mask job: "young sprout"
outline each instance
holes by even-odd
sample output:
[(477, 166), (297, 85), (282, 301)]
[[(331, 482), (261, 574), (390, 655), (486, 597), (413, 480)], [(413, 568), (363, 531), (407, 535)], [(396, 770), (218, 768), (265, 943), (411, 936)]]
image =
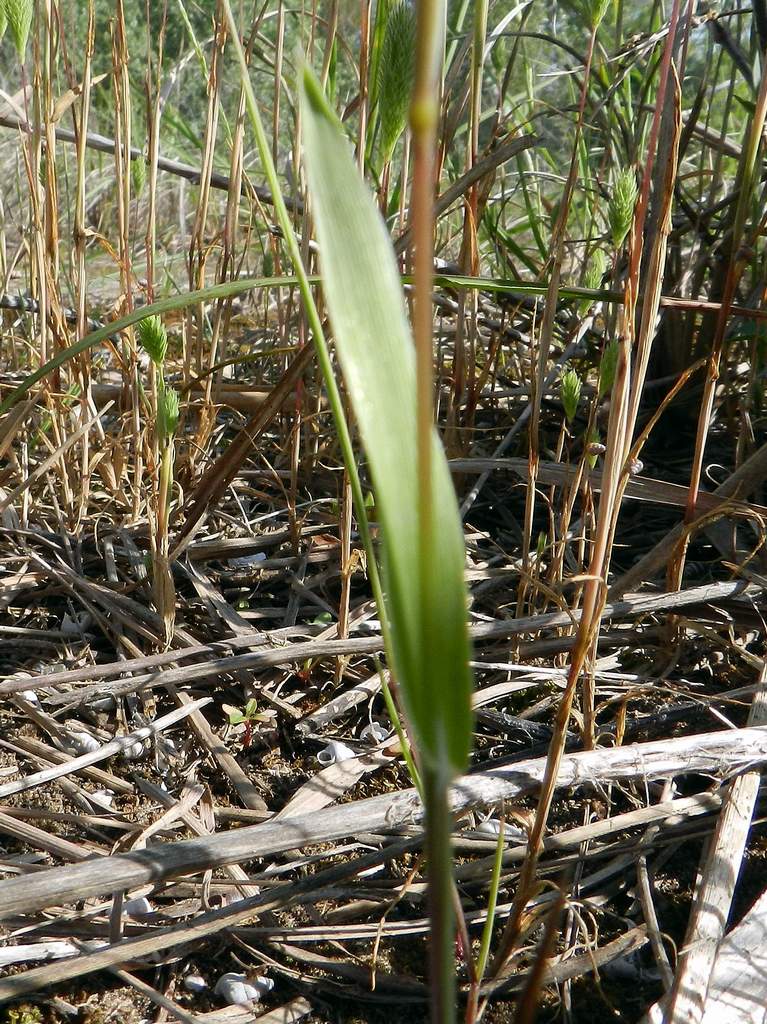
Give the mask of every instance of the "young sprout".
[[(585, 273), (583, 283), (584, 288), (594, 291), (598, 290), (602, 287), (602, 283), (607, 265), (607, 256), (603, 249), (597, 249), (592, 252)], [(593, 304), (594, 300), (591, 298), (584, 298), (579, 304), (579, 311), (582, 317), (587, 312)]]
[(566, 418), (569, 424), (571, 423), (577, 411), (581, 393), (581, 381), (578, 375), (574, 369), (570, 368), (563, 373), (561, 380), (561, 398)]
[(173, 389), (162, 384), (158, 398), (158, 433), (160, 441), (164, 443), (170, 442), (175, 434), (179, 419), (179, 402), (178, 393)]
[(617, 250), (622, 245), (630, 229), (632, 223), (638, 192), (636, 177), (634, 170), (629, 167), (618, 172), (608, 207), (608, 222), (612, 243)]
[(594, 31), (599, 27), (605, 16), (610, 5), (611, 0), (584, 0), (585, 13), (588, 18), (590, 26)]
[(3, 12), (2, 22), (7, 22), (20, 63), (24, 64), (28, 39), (30, 32), (34, 8), (34, 0), (0, 0), (0, 8)]
[(604, 351), (602, 357), (599, 370), (598, 391), (598, 399), (600, 400), (611, 391), (615, 378), (619, 349), (618, 340), (614, 339), (609, 342)]
[(137, 331), (140, 344), (147, 353), (157, 369), (161, 371), (166, 357), (168, 342), (167, 332), (159, 316), (150, 316), (140, 321), (137, 326)]
[(227, 715), (229, 724), (234, 726), (244, 724), (245, 730), (242, 746), (246, 749), (250, 747), (252, 740), (253, 726), (255, 722), (270, 722), (273, 718), (273, 713), (257, 713), (257, 702), (255, 698), (250, 698), (244, 708), (240, 709), (228, 704), (223, 704), (222, 709)]
[(135, 196), (140, 196), (143, 191), (146, 181), (146, 173), (147, 167), (145, 159), (142, 155), (131, 160), (131, 182), (132, 190)]
[(415, 74), (416, 24), (415, 14), (407, 0), (401, 0), (389, 11), (380, 59), (378, 80), (380, 119), (380, 141), (382, 162), (385, 166), (390, 162), (395, 146), (405, 127)]

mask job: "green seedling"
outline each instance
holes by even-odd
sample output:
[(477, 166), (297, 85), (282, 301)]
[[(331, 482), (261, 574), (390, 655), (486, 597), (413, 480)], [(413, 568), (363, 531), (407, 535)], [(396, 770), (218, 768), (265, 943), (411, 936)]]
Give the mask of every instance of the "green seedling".
[(248, 749), (252, 742), (254, 724), (258, 722), (263, 723), (271, 723), (274, 718), (274, 712), (257, 713), (257, 702), (255, 698), (250, 698), (243, 709), (227, 704), (222, 704), (222, 708), (227, 716), (229, 724), (233, 726), (244, 725), (243, 748)]
[(608, 222), (611, 240), (616, 250), (621, 247), (631, 227), (638, 195), (636, 175), (632, 168), (624, 168), (617, 173), (608, 207)]
[(581, 381), (576, 371), (571, 368), (564, 372), (561, 379), (561, 398), (566, 418), (569, 424), (574, 419), (580, 399), (581, 391)]

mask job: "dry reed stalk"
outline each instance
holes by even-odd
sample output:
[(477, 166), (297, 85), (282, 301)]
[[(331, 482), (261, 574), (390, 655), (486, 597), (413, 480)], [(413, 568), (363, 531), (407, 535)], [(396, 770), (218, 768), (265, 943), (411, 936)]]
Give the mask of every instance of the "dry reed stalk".
[[(674, 0), (662, 62), (656, 112), (648, 143), (647, 168), (631, 231), (630, 261), (623, 307), (620, 348), (611, 404), (605, 464), (596, 533), (584, 593), (580, 623), (571, 658), (565, 692), (558, 707), (551, 744), (534, 823), (529, 839), (528, 854), (521, 876), (512, 911), (490, 972), (496, 977), (513, 949), (518, 938), (525, 907), (534, 883), (539, 853), (554, 793), (554, 783), (564, 751), (564, 744), (577, 684), (587, 657), (597, 635), (606, 598), (606, 574), (620, 485), (625, 469), (625, 458), (635, 424), (628, 422), (630, 365), (642, 247), (642, 234), (649, 197), (650, 177), (667, 83), (671, 77), (673, 44), (682, 0)], [(593, 716), (585, 734), (587, 748), (593, 745)], [(661, 294), (657, 282), (649, 281), (649, 294)], [(585, 691), (586, 717), (589, 722), (589, 695)]]
[(545, 381), (553, 336), (562, 268), (565, 252), (565, 238), (578, 167), (578, 152), (583, 126), (599, 22), (591, 28), (581, 88), (571, 159), (556, 221), (552, 234), (548, 284), (545, 297), (543, 317), (537, 339), (537, 354), (531, 379), (532, 409), (528, 438), (529, 446), (529, 484), (526, 494), (525, 513), (522, 542), (522, 565), (525, 576), (520, 584), (517, 600), (517, 614), (522, 614), (525, 607), (528, 580), (534, 570), (530, 560), (530, 552), (536, 501), (540, 440), (540, 415)]
[[(685, 519), (685, 525), (689, 526), (696, 517), (696, 507), (713, 407), (715, 389), (719, 378), (721, 357), (725, 344), (727, 327), (735, 294), (747, 262), (750, 240), (746, 236), (746, 222), (753, 191), (757, 185), (757, 160), (767, 113), (767, 62), (764, 62), (759, 90), (743, 150), (738, 174), (739, 182), (738, 196), (730, 246), (730, 258), (707, 366), (703, 395), (700, 407)], [(669, 586), (679, 588), (683, 575), (689, 531), (685, 531), (669, 565), (668, 580)]]

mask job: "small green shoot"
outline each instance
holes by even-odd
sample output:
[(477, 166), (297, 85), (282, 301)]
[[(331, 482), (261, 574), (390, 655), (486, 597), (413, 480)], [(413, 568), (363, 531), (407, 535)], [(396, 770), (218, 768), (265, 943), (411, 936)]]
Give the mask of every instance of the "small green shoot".
[[(601, 289), (603, 280), (607, 265), (607, 257), (603, 249), (595, 249), (589, 259), (583, 281), (583, 287), (591, 291), (597, 291)], [(590, 298), (585, 298), (579, 302), (578, 306), (580, 315), (585, 315), (593, 304), (594, 300)]]
[(632, 168), (624, 168), (617, 173), (608, 207), (608, 221), (610, 236), (613, 245), (617, 250), (621, 247), (631, 227), (638, 194), (636, 175)]
[(619, 344), (617, 339), (612, 339), (605, 348), (600, 362), (598, 384), (598, 399), (600, 400), (610, 392), (614, 383), (619, 352)]
[(574, 369), (570, 368), (563, 373), (561, 380), (561, 398), (567, 423), (571, 423), (576, 414), (581, 394), (581, 381), (577, 373)]
[(270, 723), (274, 721), (275, 715), (273, 711), (258, 713), (257, 708), (257, 702), (255, 698), (250, 698), (242, 709), (228, 704), (222, 704), (222, 709), (227, 716), (228, 721), (231, 726), (245, 725), (245, 729), (243, 737), (243, 747), (247, 749), (251, 747), (254, 723)]
[(4, 10), (4, 14), (20, 63), (24, 63), (26, 56), (26, 50), (31, 27), (34, 10), (34, 0), (3, 0), (1, 5)]
[(407, 0), (401, 0), (389, 10), (378, 72), (378, 85), (380, 128), (380, 144), (382, 163), (387, 165), (391, 160), (396, 144), (405, 129), (415, 73), (415, 44), (416, 26), (415, 13)]

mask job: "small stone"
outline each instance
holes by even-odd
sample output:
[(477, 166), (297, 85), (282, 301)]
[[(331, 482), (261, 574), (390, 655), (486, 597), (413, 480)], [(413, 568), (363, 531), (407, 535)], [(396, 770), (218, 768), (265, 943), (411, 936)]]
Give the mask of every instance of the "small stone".
[(123, 915), (129, 917), (139, 920), (154, 912), (152, 905), (146, 897), (139, 897), (125, 902), (123, 906)]
[(490, 819), (492, 818), (479, 822), (476, 826), (475, 831), (497, 837), (500, 835), (500, 822), (496, 819)]
[(128, 761), (134, 761), (142, 759), (146, 755), (147, 749), (145, 743), (139, 740), (129, 744), (121, 750), (121, 754), (124, 759)]
[(245, 974), (230, 972), (221, 976), (215, 986), (215, 994), (220, 996), (227, 1004), (245, 1004), (259, 1001), (263, 995), (272, 990), (274, 986), (273, 980), (259, 976), (249, 980)]
[(101, 745), (99, 741), (89, 733), (84, 731), (78, 731), (76, 732), (70, 732), (65, 742), (69, 747), (71, 752), (77, 755), (82, 755), (94, 752), (100, 749)]
[(90, 794), (90, 797), (93, 802), (105, 809), (111, 809), (114, 801), (114, 794), (106, 790), (97, 790)]
[(193, 974), (189, 974), (184, 977), (183, 982), (184, 988), (191, 993), (198, 993), (202, 992), (208, 988), (207, 982), (199, 975)]
[(89, 706), (94, 710), (108, 713), (114, 710), (116, 706), (116, 702), (114, 697), (110, 695), (105, 695), (103, 696), (94, 698), (88, 702)]

